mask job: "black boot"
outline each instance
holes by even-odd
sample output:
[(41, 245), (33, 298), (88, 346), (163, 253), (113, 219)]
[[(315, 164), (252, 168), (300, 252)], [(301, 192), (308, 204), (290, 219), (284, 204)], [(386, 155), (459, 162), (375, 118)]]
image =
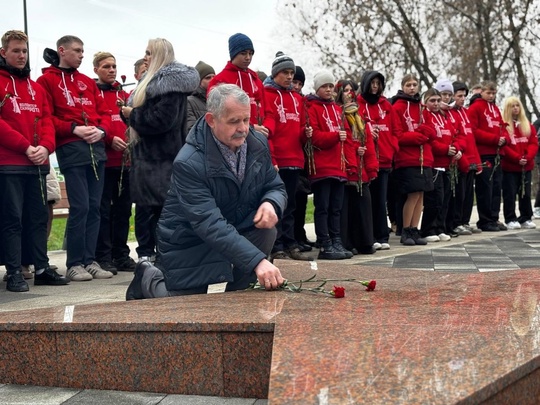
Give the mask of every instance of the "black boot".
[(353, 253), (346, 249), (345, 248), (342, 243), (342, 241), (340, 237), (335, 237), (337, 238), (332, 238), (332, 244), (335, 249), (345, 254), (345, 258), (348, 259), (353, 257), (354, 256)]
[(134, 273), (134, 277), (127, 289), (126, 294), (126, 300), (132, 300), (145, 299), (142, 291), (142, 281), (145, 270), (153, 265), (148, 261), (142, 261), (136, 264)]
[(417, 245), (412, 237), (411, 230), (412, 228), (407, 227), (406, 229), (405, 226), (402, 230), (401, 239), (400, 238), (400, 243), (407, 246), (412, 246)]
[(346, 258), (346, 254), (338, 250), (333, 245), (331, 240), (326, 240), (324, 241), (320, 241), (320, 250), (318, 255), (318, 259), (329, 260), (341, 260)]
[(410, 228), (410, 235), (413, 240), (414, 240), (416, 246), (417, 245), (427, 245), (428, 242), (423, 238), (420, 235), (418, 228), (414, 227), (415, 228)]

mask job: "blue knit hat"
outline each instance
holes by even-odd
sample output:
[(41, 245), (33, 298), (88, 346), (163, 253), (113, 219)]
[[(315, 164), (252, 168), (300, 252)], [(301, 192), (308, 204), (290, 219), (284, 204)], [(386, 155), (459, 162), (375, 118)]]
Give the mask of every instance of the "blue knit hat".
[(229, 38), (229, 48), (230, 60), (232, 61), (237, 54), (243, 51), (248, 50), (252, 50), (254, 53), (254, 47), (251, 39), (247, 36), (241, 33), (236, 33)]

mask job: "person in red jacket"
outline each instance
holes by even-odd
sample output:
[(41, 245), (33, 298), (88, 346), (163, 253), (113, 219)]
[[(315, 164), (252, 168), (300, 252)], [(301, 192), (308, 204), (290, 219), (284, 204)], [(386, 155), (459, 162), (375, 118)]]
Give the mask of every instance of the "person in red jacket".
[(345, 144), (347, 179), (341, 217), (341, 233), (344, 247), (356, 254), (375, 254), (372, 207), (372, 198), (369, 184), (377, 177), (378, 164), (376, 156), (376, 150), (371, 130), (360, 116), (354, 88), (354, 83), (349, 80), (339, 80), (336, 86), (336, 103), (343, 109), (347, 122), (351, 129), (351, 136), (348, 136)]
[(324, 70), (316, 73), (314, 77), (314, 88), (316, 93), (307, 96), (308, 119), (313, 131), (312, 137), (308, 138), (311, 143), (311, 153), (314, 164), (314, 169), (309, 175), (313, 193), (315, 230), (320, 248), (318, 259), (338, 260), (352, 257), (352, 253), (343, 247), (341, 238), (340, 219), (344, 196), (345, 186), (347, 179), (346, 167), (345, 144), (348, 135), (347, 130), (348, 126), (342, 116), (342, 110), (333, 100), (334, 85), (335, 81), (334, 76), (329, 72)]
[(434, 129), (423, 122), (422, 109), (418, 92), (419, 87), (418, 80), (413, 74), (406, 74), (401, 82), (402, 88), (393, 98), (393, 106), (398, 116), (401, 129), (399, 136), (399, 149), (394, 158), (394, 179), (398, 187), (398, 191), (405, 199), (403, 206), (403, 226), (400, 243), (409, 246), (428, 244), (426, 240), (420, 237), (418, 226), (422, 214), (424, 193), (433, 190), (432, 168), (433, 162), (433, 157), (430, 140), (436, 135)]
[(46, 93), (42, 87), (30, 79), (30, 70), (28, 66), (28, 37), (22, 31), (12, 30), (7, 32), (1, 37), (0, 62), (0, 243), (3, 250), (3, 259), (7, 272), (7, 291), (22, 292), (30, 291), (21, 271), (22, 237), (24, 222), (27, 239), (25, 245), (36, 270), (34, 285), (65, 285), (69, 283), (68, 279), (60, 275), (50, 268), (47, 255), (47, 224), (48, 220), (47, 191), (45, 179), (50, 169), (48, 157), (55, 149), (55, 135)]
[(84, 47), (82, 40), (75, 36), (67, 35), (57, 41), (57, 50), (46, 48), (44, 52), (44, 59), (52, 65), (43, 69), (43, 75), (36, 81), (45, 88), (52, 111), (57, 146), (56, 153), (60, 169), (64, 175), (70, 208), (66, 227), (67, 275), (72, 281), (87, 281), (114, 277), (111, 272), (103, 270), (95, 260), (95, 254), (100, 222), (100, 205), (104, 182), (103, 181), (106, 157), (104, 140), (110, 144), (113, 138), (110, 129), (111, 120), (109, 111), (94, 80), (78, 71), (83, 59)]
[[(525, 115), (522, 103), (517, 97), (510, 97), (505, 100), (503, 111), (503, 119), (507, 123), (510, 140), (506, 147), (505, 156), (501, 163), (503, 174), (503, 211), (507, 229), (535, 229), (537, 225), (532, 221), (533, 211), (531, 201), (531, 174), (534, 167), (534, 161), (538, 148), (538, 140), (536, 131)], [(515, 208), (516, 194), (518, 198), (520, 216), (516, 217)]]
[(121, 118), (119, 105), (125, 105), (129, 96), (123, 89), (121, 84), (116, 80), (117, 70), (115, 57), (111, 53), (105, 52), (98, 52), (93, 59), (94, 71), (98, 76), (97, 85), (102, 97), (106, 103), (111, 120), (110, 131), (111, 136), (107, 138), (106, 143), (107, 162), (105, 168), (103, 193), (101, 201), (100, 214), (101, 219), (98, 240), (96, 250), (96, 260), (102, 268), (115, 274), (119, 271), (134, 271), (135, 263), (129, 256), (130, 250), (127, 243), (132, 206), (129, 184), (129, 167), (128, 140), (126, 136), (126, 125)]
[(456, 188), (456, 192), (453, 221), (451, 227), (456, 234), (461, 235), (470, 235), (473, 233), (481, 233), (481, 229), (470, 227), (469, 222), (471, 217), (474, 201), (474, 180), (477, 174), (482, 171), (482, 162), (476, 145), (476, 141), (467, 114), (467, 108), (464, 106), (469, 90), (465, 83), (457, 81), (453, 82), (454, 98), (453, 105), (447, 111), (452, 122), (456, 128), (460, 128), (465, 137), (465, 147), (462, 158), (458, 161), (459, 175), (459, 181)]
[(372, 200), (373, 226), (375, 242), (374, 248), (384, 250), (389, 249), (389, 233), (387, 213), (387, 205), (388, 183), (395, 153), (399, 150), (398, 142), (400, 130), (398, 118), (389, 101), (382, 94), (385, 88), (385, 77), (377, 71), (365, 71), (360, 86), (360, 93), (357, 98), (360, 113), (372, 135), (375, 143), (375, 155), (378, 161), (378, 175), (370, 184), (370, 189)]
[(310, 260), (301, 254), (294, 233), (294, 215), (296, 199), (295, 195), (299, 180), (300, 172), (304, 166), (304, 157), (303, 144), (307, 138), (304, 132), (308, 135), (312, 135), (312, 127), (306, 128), (305, 121), (305, 112), (302, 97), (291, 87), (296, 68), (293, 59), (279, 51), (272, 64), (271, 74), (265, 81), (265, 103), (271, 110), (270, 118), (267, 122), (269, 133), (268, 140), (274, 164), (278, 167), (280, 177), (284, 183), (287, 194), (287, 205), (280, 220), (277, 225), (277, 237), (271, 255), (272, 259), (283, 259)]
[(434, 160), (433, 165), (433, 176), (434, 190), (424, 193), (424, 209), (422, 219), (421, 234), (429, 242), (448, 241), (452, 238), (448, 235), (449, 231), (446, 227), (446, 221), (452, 189), (457, 183), (457, 163), (463, 155), (464, 143), (464, 137), (455, 129), (447, 115), (441, 110), (441, 102), (448, 104), (453, 93), (453, 87), (451, 81), (447, 79), (437, 81), (436, 85), (424, 94), (423, 98), (426, 108), (423, 112), (424, 122), (435, 130), (437, 136), (431, 141), (431, 146)]
[(496, 232), (507, 229), (499, 220), (502, 186), (502, 171), (500, 162), (505, 152), (505, 146), (510, 140), (506, 127), (495, 101), (497, 90), (496, 84), (492, 82), (483, 82), (480, 97), (472, 100), (468, 112), (468, 116), (482, 162), (489, 162), (489, 167), (485, 167), (476, 178), (475, 187), (478, 215), (477, 227), (483, 231)]
[(222, 83), (235, 84), (246, 92), (250, 98), (251, 113), (250, 118), (250, 123), (254, 128), (257, 131), (268, 137), (269, 133), (267, 126), (270, 112), (269, 108), (266, 104), (263, 84), (256, 72), (249, 69), (254, 53), (254, 47), (250, 38), (244, 34), (240, 33), (236, 33), (229, 38), (229, 47), (230, 61), (226, 64), (225, 68), (212, 79), (208, 86), (207, 95), (215, 85)]

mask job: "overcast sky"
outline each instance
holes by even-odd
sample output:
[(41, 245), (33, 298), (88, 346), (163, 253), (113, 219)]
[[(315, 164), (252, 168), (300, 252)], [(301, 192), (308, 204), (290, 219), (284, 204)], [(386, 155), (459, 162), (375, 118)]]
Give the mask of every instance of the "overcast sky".
[[(249, 36), (254, 43), (255, 53), (251, 68), (269, 73), (274, 54), (279, 50), (288, 51), (272, 33), (277, 32), (276, 0), (257, 1), (253, 0), (201, 0), (118, 0), (113, 1), (93, 0), (27, 0), (28, 31), (30, 42), (30, 60), (33, 80), (40, 76), (42, 68), (47, 66), (42, 57), (43, 50), (47, 47), (55, 49), (56, 40), (64, 35), (71, 34), (79, 37), (84, 41), (85, 55), (80, 71), (94, 78), (92, 62), (94, 53), (98, 51), (108, 51), (116, 55), (119, 76), (126, 73), (129, 82), (133, 81), (133, 63), (143, 56), (149, 39), (159, 37), (167, 38), (174, 46), (176, 58), (179, 62), (194, 66), (200, 59), (212, 65), (217, 72), (221, 71), (229, 59), (228, 48), (228, 39), (233, 33), (241, 32)], [(23, 0), (2, 0), (0, 27), (2, 34), (9, 29), (24, 29)]]

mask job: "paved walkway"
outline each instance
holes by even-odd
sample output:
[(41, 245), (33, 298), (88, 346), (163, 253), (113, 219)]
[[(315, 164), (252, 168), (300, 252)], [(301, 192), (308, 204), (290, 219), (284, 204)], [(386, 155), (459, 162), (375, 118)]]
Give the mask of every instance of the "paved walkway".
[[(371, 255), (360, 255), (348, 260), (350, 264), (399, 268), (404, 270), (415, 269), (430, 271), (460, 272), (499, 271), (531, 268), (540, 266), (540, 232), (536, 230), (518, 230), (501, 232), (476, 234), (469, 236), (461, 236), (450, 241), (434, 243), (423, 246), (407, 247), (400, 245), (398, 237), (392, 235), (390, 239), (391, 249)], [(267, 404), (267, 400), (253, 399), (206, 397), (130, 392), (85, 390), (29, 386), (0, 385), (0, 402), (5, 405), (24, 404), (161, 404), (228, 404), (232, 405)], [(30, 293), (8, 293), (2, 285), (0, 289), (0, 311), (29, 310), (57, 306), (123, 301), (126, 289), (132, 277), (132, 273), (120, 273), (112, 279), (75, 283), (61, 287), (36, 286), (30, 281)], [(65, 251), (50, 252), (50, 261), (58, 266), (61, 273), (65, 273)], [(306, 226), (310, 238), (315, 238), (312, 224)], [(4, 269), (0, 266), (0, 278), (4, 273)], [(321, 260), (318, 267), (325, 265)], [(540, 228), (540, 220), (535, 221)], [(133, 254), (135, 245), (131, 245)]]

